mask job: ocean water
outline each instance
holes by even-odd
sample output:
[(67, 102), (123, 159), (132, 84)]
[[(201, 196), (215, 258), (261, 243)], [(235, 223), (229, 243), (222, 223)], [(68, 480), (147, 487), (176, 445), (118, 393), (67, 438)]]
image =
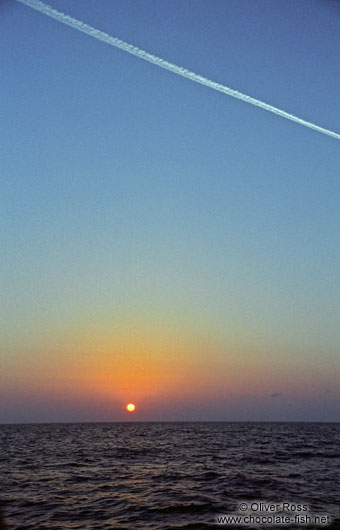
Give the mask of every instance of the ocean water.
[[(286, 502), (307, 505), (314, 514), (327, 514), (334, 519), (340, 519), (340, 424), (276, 423), (185, 423), (113, 423), (4, 425), (0, 426), (0, 456), (1, 502), (10, 530), (97, 529), (151, 530), (233, 528), (245, 528), (245, 525), (217, 525), (217, 516), (239, 513), (238, 505), (242, 500), (254, 509), (258, 501), (269, 504)], [(282, 528), (274, 525), (265, 526), (255, 523), (247, 528)], [(304, 524), (297, 524), (294, 528), (307, 528)], [(308, 528), (320, 528), (318, 524)]]

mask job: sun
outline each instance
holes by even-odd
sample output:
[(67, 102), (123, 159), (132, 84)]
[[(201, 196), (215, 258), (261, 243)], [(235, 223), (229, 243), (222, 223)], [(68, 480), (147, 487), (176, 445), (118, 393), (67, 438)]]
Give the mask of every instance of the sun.
[(136, 408), (134, 404), (132, 403), (128, 403), (126, 407), (127, 411), (131, 412), (135, 411), (135, 407)]

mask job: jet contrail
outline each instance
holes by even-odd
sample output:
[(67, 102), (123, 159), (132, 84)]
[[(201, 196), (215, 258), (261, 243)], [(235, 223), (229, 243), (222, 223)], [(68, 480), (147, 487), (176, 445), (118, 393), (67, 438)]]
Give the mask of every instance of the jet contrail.
[(77, 30), (117, 48), (136, 56), (157, 66), (165, 69), (190, 80), (248, 103), (309, 128), (334, 138), (340, 141), (340, 134), (321, 127), (266, 103), (223, 85), (196, 74), (182, 67), (176, 65), (136, 47), (115, 37), (109, 35), (53, 8), (39, 0), (16, 0), (19, 2)]

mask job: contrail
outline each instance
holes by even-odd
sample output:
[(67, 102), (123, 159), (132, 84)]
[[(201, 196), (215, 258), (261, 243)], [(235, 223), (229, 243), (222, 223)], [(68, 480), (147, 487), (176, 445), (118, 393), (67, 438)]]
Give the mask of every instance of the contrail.
[(321, 127), (266, 103), (223, 85), (196, 74), (182, 67), (178, 66), (119, 39), (90, 26), (89, 25), (59, 11), (39, 0), (17, 0), (17, 1), (77, 30), (117, 48), (136, 56), (157, 66), (170, 71), (185, 78), (213, 89), (270, 112), (326, 135), (330, 136), (340, 141), (340, 134)]

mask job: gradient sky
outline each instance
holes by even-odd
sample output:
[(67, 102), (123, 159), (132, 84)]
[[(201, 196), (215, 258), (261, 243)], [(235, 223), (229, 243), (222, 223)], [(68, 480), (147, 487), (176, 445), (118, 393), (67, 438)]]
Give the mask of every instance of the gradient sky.
[[(340, 142), (169, 73), (95, 40), (11, 0), (1, 2), (1, 197), (1, 325), (0, 422), (167, 420), (270, 420), (339, 421), (340, 317), (339, 305), (340, 283)], [(301, 1), (203, 0), (138, 0), (51, 0), (51, 5), (99, 29), (197, 73), (262, 100), (323, 127), (340, 132), (340, 9), (337, 2), (324, 0)], [(130, 401), (136, 403), (136, 412), (129, 416), (123, 408)]]

